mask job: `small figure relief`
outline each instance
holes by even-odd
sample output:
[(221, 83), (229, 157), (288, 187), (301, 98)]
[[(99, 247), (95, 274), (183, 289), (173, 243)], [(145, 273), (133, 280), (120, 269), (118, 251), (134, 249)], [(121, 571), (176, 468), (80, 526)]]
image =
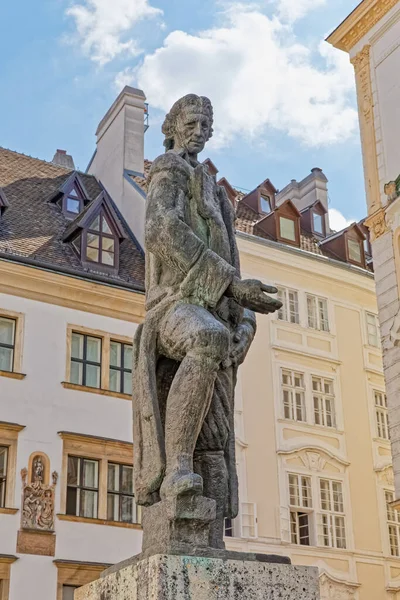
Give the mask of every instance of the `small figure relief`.
[(53, 472), (51, 485), (45, 483), (45, 465), (41, 456), (37, 456), (32, 460), (31, 480), (27, 482), (27, 470), (23, 469), (21, 472), (23, 487), (23, 494), (22, 529), (46, 531), (52, 532), (54, 527), (55, 488), (59, 474)]

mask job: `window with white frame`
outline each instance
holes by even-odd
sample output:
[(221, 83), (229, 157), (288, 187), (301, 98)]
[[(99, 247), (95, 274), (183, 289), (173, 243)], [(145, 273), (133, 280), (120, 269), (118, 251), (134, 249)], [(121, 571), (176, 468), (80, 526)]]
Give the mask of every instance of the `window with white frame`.
[(298, 292), (294, 290), (278, 287), (278, 298), (282, 303), (282, 308), (278, 312), (278, 319), (281, 320), (296, 324), (299, 324), (300, 320), (299, 313), (299, 305)]
[(313, 376), (312, 379), (313, 404), (314, 416), (314, 424), (332, 428), (336, 427), (335, 404), (333, 381), (322, 377)]
[(343, 487), (341, 482), (328, 479), (319, 479), (320, 495), (320, 502), (321, 512), (319, 516), (319, 529), (318, 542), (321, 546), (346, 549), (346, 535), (343, 492)]
[(307, 305), (308, 323), (308, 327), (318, 330), (322, 331), (329, 332), (328, 304), (326, 299), (311, 295), (307, 295)]
[(302, 373), (286, 369), (281, 369), (281, 379), (284, 416), (284, 418), (292, 420), (306, 422), (306, 417), (305, 394), (304, 374)]
[(400, 557), (400, 513), (390, 505), (395, 500), (394, 493), (390, 491), (385, 491), (385, 496), (387, 516), (388, 533), (389, 537), (390, 552), (392, 556)]
[(377, 430), (377, 434), (379, 438), (388, 440), (390, 439), (389, 428), (388, 414), (387, 405), (387, 400), (386, 396), (383, 392), (375, 390), (374, 393), (375, 409), (375, 413)]
[(289, 486), (290, 522), (291, 543), (299, 545), (311, 545), (311, 520), (312, 498), (311, 479), (310, 477), (297, 474), (288, 474)]
[(376, 347), (380, 347), (380, 335), (379, 324), (377, 315), (370, 313), (366, 313), (367, 336), (368, 340), (368, 345)]

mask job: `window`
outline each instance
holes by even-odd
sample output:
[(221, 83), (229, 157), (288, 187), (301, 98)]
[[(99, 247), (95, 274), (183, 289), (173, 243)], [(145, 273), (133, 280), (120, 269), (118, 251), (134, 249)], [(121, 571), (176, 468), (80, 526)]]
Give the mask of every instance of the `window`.
[(83, 391), (108, 395), (130, 399), (132, 392), (132, 337), (118, 335), (98, 330), (93, 330), (80, 326), (68, 325), (67, 334), (67, 344), (69, 355), (66, 367), (66, 379), (62, 384), (65, 388), (74, 389), (79, 386)]
[(234, 537), (234, 524), (233, 519), (229, 518), (226, 518), (224, 522), (224, 536), (227, 537)]
[(307, 295), (308, 326), (314, 329), (329, 332), (328, 307), (326, 299), (310, 295)]
[(73, 332), (71, 340), (71, 359), (70, 382), (76, 384), (96, 388), (101, 388), (101, 348), (102, 342), (101, 338), (91, 336)]
[(108, 266), (114, 267), (116, 263), (116, 242), (115, 237), (106, 218), (102, 211), (94, 220), (88, 228), (86, 236), (86, 257), (88, 261)]
[(81, 207), (82, 200), (81, 199), (81, 194), (77, 190), (75, 186), (74, 186), (66, 197), (65, 203), (66, 203), (66, 211), (75, 214), (79, 214)]
[(107, 490), (108, 494), (107, 507), (107, 519), (110, 521), (118, 521), (128, 523), (137, 523), (136, 507), (133, 490), (133, 467), (128, 465), (124, 465), (108, 463), (108, 481)]
[(319, 544), (326, 547), (332, 547), (346, 549), (346, 536), (345, 523), (344, 506), (342, 486), (342, 482), (325, 479), (320, 479), (320, 496), (321, 510), (319, 528)]
[(8, 454), (8, 446), (0, 446), (0, 508), (4, 508), (6, 505), (6, 484), (7, 476)]
[(375, 347), (380, 347), (380, 337), (378, 317), (374, 314), (370, 313), (366, 313), (367, 331), (368, 340), (368, 344)]
[(63, 585), (62, 588), (62, 600), (74, 600), (74, 593), (76, 589), (80, 586)]
[(387, 407), (387, 400), (386, 395), (382, 392), (378, 391), (374, 391), (375, 409), (376, 420), (377, 428), (377, 434), (379, 438), (388, 440), (390, 439), (389, 428), (388, 412)]
[(67, 492), (66, 511), (67, 515), (74, 515), (89, 518), (97, 518), (98, 510), (99, 464), (98, 460), (84, 458), (73, 456), (68, 456)]
[(270, 197), (261, 195), (260, 200), (261, 208), (261, 212), (268, 214), (271, 212), (271, 206)]
[(280, 237), (284, 238), (284, 239), (292, 241), (296, 241), (295, 221), (281, 216), (280, 219)]
[(111, 340), (110, 345), (110, 389), (113, 391), (128, 394), (132, 394), (132, 345)]
[(310, 511), (305, 511), (302, 509), (312, 509), (311, 477), (294, 474), (289, 474), (289, 495), (291, 543), (301, 545), (310, 545), (310, 517), (311, 519)]
[[(125, 441), (60, 431), (59, 434), (63, 441), (63, 468), (62, 481), (66, 481), (61, 497), (59, 518), (66, 521), (92, 519), (92, 524), (134, 528), (138, 528), (141, 518), (140, 507), (136, 507), (133, 485), (133, 444)], [(65, 582), (75, 584), (75, 582)]]
[(14, 369), (14, 360), (15, 338), (16, 323), (15, 319), (4, 318), (0, 316), (0, 371), (12, 372)]
[(362, 262), (362, 258), (361, 243), (358, 241), (350, 239), (348, 239), (347, 242), (348, 248), (348, 252), (349, 260), (361, 264)]
[(400, 557), (400, 513), (390, 505), (395, 500), (394, 493), (390, 491), (385, 491), (385, 496), (387, 511), (387, 519), (389, 539), (390, 548), (390, 552), (392, 556)]
[(312, 380), (314, 418), (314, 423), (317, 425), (321, 425), (327, 427), (336, 427), (335, 410), (335, 403), (333, 387), (333, 380), (313, 376)]
[(283, 400), (284, 416), (287, 419), (305, 422), (306, 420), (305, 395), (304, 375), (298, 372), (282, 369), (281, 374), (281, 379)]
[(299, 316), (299, 307), (298, 292), (284, 288), (278, 288), (278, 298), (282, 303), (282, 308), (278, 312), (278, 319), (292, 323), (299, 324), (300, 321)]
[(312, 213), (313, 217), (313, 229), (315, 233), (323, 235), (324, 233), (324, 227), (323, 216), (317, 213), (318, 212), (314, 212)]

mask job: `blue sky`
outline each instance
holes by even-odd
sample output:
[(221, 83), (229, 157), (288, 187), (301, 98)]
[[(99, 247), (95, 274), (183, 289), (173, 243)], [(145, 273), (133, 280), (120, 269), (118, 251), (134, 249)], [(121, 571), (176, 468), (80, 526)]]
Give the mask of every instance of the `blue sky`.
[(268, 176), (279, 189), (291, 180), (304, 178), (314, 166), (322, 167), (329, 180), (330, 207), (340, 211), (346, 219), (359, 219), (365, 215), (365, 201), (353, 73), (347, 56), (321, 41), (358, 4), (357, 0), (270, 0), (236, 2), (228, 0), (21, 0), (17, 3), (4, 3), (1, 12), (0, 39), (0, 77), (2, 84), (0, 98), (0, 145), (51, 161), (55, 148), (63, 148), (73, 155), (76, 165), (84, 170), (94, 150), (96, 126), (124, 84), (128, 83), (144, 89), (150, 104), (150, 128), (145, 137), (145, 157), (153, 158), (162, 151), (161, 122), (166, 109), (181, 95), (191, 91), (208, 95), (215, 106), (215, 134), (206, 153), (233, 185), (250, 190)]

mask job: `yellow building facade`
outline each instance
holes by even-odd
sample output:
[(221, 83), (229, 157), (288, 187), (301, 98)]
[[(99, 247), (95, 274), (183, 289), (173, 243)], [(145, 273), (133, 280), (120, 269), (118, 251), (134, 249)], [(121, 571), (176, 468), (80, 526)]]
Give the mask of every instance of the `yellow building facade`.
[[(233, 539), (228, 546), (241, 550), (289, 554), (294, 564), (317, 565), (321, 570), (321, 599), (340, 598), (366, 600), (382, 600), (396, 597), (396, 590), (400, 582), (400, 559), (391, 555), (397, 553), (397, 542), (389, 533), (387, 499), (394, 493), (390, 446), (387, 433), (383, 370), (378, 335), (371, 323), (371, 316), (377, 313), (374, 279), (372, 273), (297, 249), (287, 247), (245, 234), (239, 234), (243, 274), (247, 277), (257, 277), (276, 283), (286, 301), (286, 308), (276, 319), (259, 317), (257, 336), (241, 375), (245, 456), (247, 483), (245, 508), (255, 503), (257, 518), (254, 539)], [(310, 328), (310, 307), (315, 297), (320, 305), (321, 319)]]

